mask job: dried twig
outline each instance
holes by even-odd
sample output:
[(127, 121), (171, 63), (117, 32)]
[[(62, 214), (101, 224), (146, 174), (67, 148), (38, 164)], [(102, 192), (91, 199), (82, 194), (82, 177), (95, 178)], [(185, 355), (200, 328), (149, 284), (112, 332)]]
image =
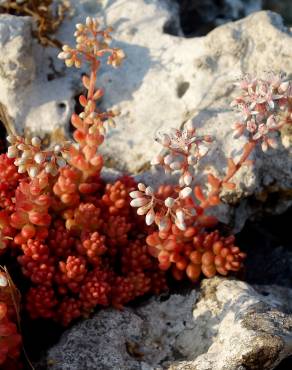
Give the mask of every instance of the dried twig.
[(8, 0), (0, 5), (0, 13), (7, 13), (15, 15), (27, 15), (32, 17), (36, 22), (36, 30), (33, 31), (33, 35), (38, 38), (41, 44), (45, 46), (61, 47), (61, 43), (51, 35), (55, 33), (64, 19), (66, 14), (69, 9), (70, 4), (68, 0), (60, 0), (57, 5), (55, 11), (53, 8), (53, 0), (24, 0), (20, 2), (16, 0)]

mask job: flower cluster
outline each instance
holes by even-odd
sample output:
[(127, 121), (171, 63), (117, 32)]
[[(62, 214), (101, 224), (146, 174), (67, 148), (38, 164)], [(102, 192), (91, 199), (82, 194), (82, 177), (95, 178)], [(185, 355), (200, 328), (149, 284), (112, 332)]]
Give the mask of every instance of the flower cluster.
[[(150, 186), (146, 187), (143, 183), (138, 184), (138, 189), (130, 193), (130, 197), (134, 199), (130, 202), (132, 207), (138, 207), (137, 213), (140, 215), (146, 215), (146, 224), (151, 225), (155, 222), (161, 231), (168, 228), (173, 221), (180, 230), (185, 230), (186, 226), (185, 222), (194, 216), (193, 208), (189, 204), (192, 189), (189, 187), (193, 180), (193, 168), (197, 165), (201, 158), (207, 154), (208, 150), (207, 144), (213, 140), (209, 136), (197, 137), (192, 123), (188, 122), (183, 130), (174, 129), (168, 134), (163, 134), (156, 139), (165, 149), (152, 161), (152, 165), (162, 165), (166, 173), (180, 172), (179, 183), (176, 188), (169, 188), (170, 192), (166, 195), (167, 189), (164, 188), (164, 197), (159, 193), (155, 195), (153, 190)], [(160, 208), (160, 212), (155, 212), (155, 208)]]
[(292, 122), (292, 85), (291, 81), (285, 80), (282, 75), (276, 75), (271, 73), (264, 79), (253, 78), (247, 74), (238, 84), (242, 91), (242, 93), (232, 101), (231, 105), (239, 110), (240, 114), (240, 120), (234, 126), (236, 135), (239, 136), (246, 132), (251, 140), (261, 142), (262, 151), (266, 151), (269, 147), (276, 148), (277, 142), (272, 134), (280, 129), (284, 125)]
[(171, 173), (178, 170), (182, 172), (179, 181), (180, 186), (189, 186), (193, 180), (191, 168), (199, 162), (199, 160), (207, 154), (208, 150), (207, 144), (212, 142), (212, 138), (208, 136), (200, 137), (196, 136), (195, 128), (190, 120), (182, 130), (172, 129), (169, 134), (164, 133), (159, 137), (155, 138), (162, 146), (168, 150), (168, 154), (163, 150), (158, 156), (153, 159), (152, 164), (156, 165), (160, 164), (164, 167), (165, 171)]
[(25, 173), (27, 172), (30, 178), (34, 178), (43, 171), (48, 174), (56, 176), (58, 172), (58, 168), (66, 166), (66, 162), (63, 157), (66, 153), (69, 144), (65, 142), (62, 146), (57, 144), (52, 150), (40, 151), (41, 141), (38, 137), (34, 137), (30, 140), (17, 136), (7, 136), (7, 141), (11, 144), (8, 148), (7, 155), (8, 158), (16, 158), (14, 163), (18, 168), (18, 173)]
[(82, 81), (88, 94), (79, 96), (83, 111), (78, 115), (74, 113), (71, 120), (75, 130), (73, 134), (75, 143), (69, 142), (44, 150), (40, 140), (35, 137), (29, 140), (9, 135), (8, 140), (10, 144), (7, 155), (0, 155), (1, 182), (0, 189), (0, 209), (1, 251), (16, 255), (23, 274), (30, 281), (31, 285), (24, 297), (25, 306), (32, 318), (43, 318), (52, 319), (64, 325), (68, 325), (74, 320), (82, 316), (86, 317), (98, 306), (112, 305), (119, 308), (131, 300), (148, 292), (158, 293), (167, 288), (165, 274), (160, 272), (157, 261), (149, 255), (146, 244), (147, 228), (139, 219), (131, 207), (129, 193), (135, 189), (137, 183), (131, 178), (126, 176), (122, 177), (112, 184), (105, 184), (100, 177), (103, 160), (98, 147), (103, 143), (105, 130), (114, 124), (113, 119), (116, 113), (112, 111), (102, 112), (97, 108), (97, 101), (103, 94), (102, 89), (96, 89), (96, 79), (102, 56), (108, 54), (108, 64), (117, 67), (125, 56), (120, 49), (109, 47), (109, 30), (99, 31), (97, 20), (88, 18), (85, 25), (78, 24), (76, 32), (76, 48), (65, 46), (59, 57), (65, 60), (66, 65), (80, 67), (83, 62), (89, 63), (91, 72), (89, 76), (83, 76)]
[(98, 21), (88, 16), (85, 24), (77, 24), (75, 33), (74, 35), (76, 39), (76, 48), (72, 48), (68, 45), (63, 46), (63, 50), (59, 55), (59, 59), (64, 59), (67, 67), (72, 67), (73, 65), (77, 68), (81, 68), (84, 55), (87, 60), (93, 61), (94, 63), (103, 56), (108, 53), (110, 54), (108, 58), (107, 63), (117, 68), (125, 57), (124, 52), (118, 48), (110, 48), (109, 45), (111, 39), (110, 33), (113, 29), (109, 28), (102, 30), (99, 29), (100, 26)]
[(16, 290), (15, 289), (10, 282), (10, 279), (6, 271), (1, 268), (0, 275), (0, 365), (1, 369), (20, 369), (19, 358), (21, 350), (21, 337), (16, 324), (17, 320), (17, 316), (15, 304), (19, 304)]

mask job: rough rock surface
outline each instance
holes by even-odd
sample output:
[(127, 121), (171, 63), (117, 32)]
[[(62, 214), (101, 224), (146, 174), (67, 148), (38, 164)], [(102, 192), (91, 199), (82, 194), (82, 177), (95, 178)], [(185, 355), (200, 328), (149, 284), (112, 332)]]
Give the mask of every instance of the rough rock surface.
[[(91, 11), (99, 10), (98, 16), (104, 23), (113, 25), (118, 46), (124, 49), (128, 57), (121, 70), (114, 71), (107, 69), (101, 71), (100, 84), (105, 87), (107, 92), (102, 104), (105, 107), (118, 107), (122, 113), (118, 120), (118, 126), (109, 134), (106, 145), (101, 149), (111, 161), (107, 162), (119, 169), (126, 169), (133, 173), (139, 172), (148, 177), (149, 162), (161, 147), (152, 139), (157, 133), (173, 127), (181, 127), (189, 119), (193, 120), (198, 128), (198, 132), (212, 135), (217, 139), (212, 146), (207, 163), (208, 169), (220, 169), (222, 176), (226, 167), (226, 155), (238, 154), (238, 147), (242, 146), (244, 139), (238, 140), (233, 139), (232, 125), (236, 119), (234, 112), (230, 109), (229, 104), (234, 94), (233, 82), (239, 77), (248, 72), (259, 75), (269, 70), (292, 72), (292, 64), (290, 56), (292, 49), (292, 32), (284, 27), (280, 16), (270, 12), (255, 13), (240, 21), (227, 24), (217, 28), (204, 37), (190, 39), (172, 36), (163, 31), (166, 23), (177, 16), (177, 8), (167, 1), (149, 0), (99, 2), (99, 9), (90, 7)], [(240, 200), (255, 194), (257, 208), (268, 199), (270, 194), (275, 194), (283, 201), (271, 205), (267, 203), (267, 210), (280, 211), (286, 207), (291, 197), (291, 173), (292, 159), (288, 148), (291, 143), (291, 131), (285, 130), (280, 140), (280, 148), (262, 157), (260, 153), (256, 166), (242, 169), (236, 179), (238, 189), (224, 198), (230, 204), (238, 204)], [(234, 216), (235, 208), (222, 209), (219, 214), (222, 220), (229, 223), (233, 218), (238, 229), (253, 210), (243, 202)], [(85, 11), (92, 2), (79, 1), (76, 5), (76, 21), (81, 21)], [(66, 23), (60, 33), (60, 38), (70, 34), (71, 23)], [(161, 180), (161, 175), (153, 174), (154, 178)]]
[(160, 369), (179, 370), (198, 370), (273, 369), (284, 358), (292, 353), (292, 323), (291, 290), (274, 286), (262, 286), (254, 288), (243, 282), (218, 278), (203, 281), (200, 291), (195, 290), (185, 295), (173, 295), (152, 300), (135, 308), (127, 308), (122, 311), (102, 310), (92, 318), (78, 324), (63, 335), (59, 343), (48, 351), (46, 360), (50, 362), (52, 370), (103, 369), (156, 370)]
[(41, 131), (44, 135), (49, 133), (57, 138), (64, 138), (65, 128), (68, 124), (73, 107), (73, 94), (70, 80), (63, 78), (55, 79), (50, 70), (51, 60), (48, 56), (44, 57), (46, 51), (40, 46), (36, 42), (32, 37), (32, 22), (30, 17), (19, 17), (8, 15), (0, 15), (0, 82), (1, 86), (0, 97), (0, 102), (6, 109), (8, 114), (12, 120), (17, 131), (37, 132)]

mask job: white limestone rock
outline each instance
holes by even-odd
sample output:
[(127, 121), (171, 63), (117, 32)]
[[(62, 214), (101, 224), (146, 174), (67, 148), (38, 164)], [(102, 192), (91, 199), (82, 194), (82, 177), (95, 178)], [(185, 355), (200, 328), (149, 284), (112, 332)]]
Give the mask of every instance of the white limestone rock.
[[(71, 81), (63, 77), (56, 78), (52, 74), (50, 63), (49, 52), (43, 49), (32, 36), (32, 21), (30, 17), (21, 17), (9, 15), (0, 15), (0, 82), (1, 86), (0, 95), (0, 102), (6, 109), (9, 116), (14, 124), (15, 130), (19, 133), (28, 133), (33, 132), (42, 136), (49, 135), (57, 140), (62, 139), (67, 135), (70, 117), (74, 105), (73, 100), (74, 95)], [(57, 53), (57, 49), (50, 49), (56, 59)]]
[(1, 56), (0, 67), (0, 73), (1, 83), (6, 83), (10, 85), (10, 87), (16, 88), (31, 83), (35, 76), (35, 62), (32, 54), (31, 31), (31, 19), (28, 17), (22, 17), (18, 18), (7, 15), (1, 15), (0, 20), (0, 52)]
[(271, 370), (284, 358), (292, 353), (292, 326), (291, 305), (292, 290), (271, 286), (259, 287), (257, 291), (244, 282), (220, 278), (215, 278), (208, 280), (204, 280), (200, 289), (181, 295), (176, 294), (153, 299), (135, 308), (127, 308), (122, 311), (103, 310), (96, 314), (92, 318), (82, 322), (65, 332), (59, 343), (48, 351), (46, 361), (50, 362), (52, 370), (107, 369), (156, 370), (160, 369), (177, 370), (228, 370), (251, 369)]
[[(123, 48), (128, 57), (121, 69), (114, 71), (109, 68), (102, 68), (99, 82), (107, 91), (102, 103), (103, 108), (117, 107), (121, 112), (116, 129), (111, 131), (102, 150), (113, 166), (118, 169), (149, 176), (148, 170), (150, 161), (161, 148), (153, 139), (156, 134), (172, 127), (181, 128), (187, 120), (193, 120), (197, 124), (199, 134), (204, 133), (212, 135), (216, 140), (211, 146), (209, 158), (205, 163), (208, 169), (224, 174), (226, 169), (226, 157), (232, 155), (240, 155), (238, 148), (243, 146), (245, 138), (234, 140), (232, 126), (237, 118), (229, 105), (235, 93), (233, 83), (246, 72), (261, 76), (266, 71), (286, 71), (289, 75), (292, 71), (292, 62), (290, 57), (292, 50), (292, 42), (291, 31), (284, 27), (280, 16), (270, 12), (259, 12), (239, 21), (216, 28), (205, 37), (195, 38), (174, 37), (163, 32), (165, 24), (177, 16), (177, 8), (170, 5), (169, 1), (146, 0), (126, 1), (99, 1), (98, 6), (98, 17), (103, 24), (111, 24), (114, 28), (115, 45)], [(235, 178), (238, 189), (224, 196), (225, 202), (241, 207), (238, 213), (234, 207), (223, 207), (218, 214), (222, 221), (231, 222), (239, 229), (250, 214), (261, 208), (274, 212), (281, 211), (291, 204), (290, 191), (292, 184), (291, 172), (292, 160), (290, 145), (291, 141), (291, 130), (284, 130), (280, 139), (280, 148), (265, 155), (258, 152), (256, 166), (242, 168)], [(81, 21), (88, 12), (89, 1), (77, 1), (76, 6), (75, 22)], [(60, 38), (67, 41), (67, 35), (72, 33), (71, 23), (66, 23), (60, 31)], [(271, 204), (265, 200), (275, 193), (281, 201)], [(254, 197), (253, 207), (241, 201), (250, 196)], [(162, 178), (156, 175), (154, 183)]]
[[(291, 354), (292, 348), (292, 332), (291, 297), (291, 290), (274, 286), (263, 286), (257, 291), (244, 282), (217, 279), (203, 282), (202, 293), (203, 298), (197, 304), (193, 312), (194, 320), (197, 324), (193, 331), (178, 337), (177, 344), (181, 349), (181, 353), (187, 360), (177, 362), (169, 366), (168, 370), (213, 370), (274, 369), (282, 360)], [(197, 343), (201, 345), (196, 348), (192, 343)], [(263, 292), (264, 296), (259, 293)]]

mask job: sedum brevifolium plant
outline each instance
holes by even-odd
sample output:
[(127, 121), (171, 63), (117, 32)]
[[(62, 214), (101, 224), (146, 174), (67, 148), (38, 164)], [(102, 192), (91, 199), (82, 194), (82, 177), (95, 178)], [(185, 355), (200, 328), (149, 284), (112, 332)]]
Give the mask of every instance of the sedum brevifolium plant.
[(51, 319), (66, 326), (79, 317), (86, 317), (98, 306), (112, 306), (120, 308), (128, 302), (146, 293), (159, 293), (167, 288), (165, 273), (159, 269), (157, 261), (148, 253), (145, 240), (148, 233), (148, 229), (131, 207), (129, 194), (136, 186), (134, 179), (124, 175), (112, 184), (107, 184), (99, 177), (104, 161), (98, 149), (104, 140), (106, 131), (115, 124), (114, 119), (118, 112), (110, 111), (102, 111), (97, 108), (97, 103), (104, 93), (101, 88), (96, 88), (97, 73), (103, 61), (114, 67), (118, 67), (125, 57), (122, 49), (110, 47), (110, 29), (100, 30), (97, 20), (87, 17), (86, 24), (76, 24), (76, 47), (65, 45), (59, 56), (69, 68), (73, 66), (78, 68), (85, 64), (89, 66), (90, 73), (82, 77), (83, 85), (87, 93), (80, 96), (79, 101), (84, 110), (79, 114), (73, 113), (71, 121), (75, 130), (73, 134), (74, 141), (62, 143), (44, 151), (40, 138), (36, 137), (30, 139), (12, 135), (7, 138), (10, 144), (7, 154), (0, 155), (0, 221), (1, 237), (0, 252), (2, 256), (10, 253), (19, 263), (23, 276), (29, 283), (29, 290), (22, 291), (23, 305), (31, 317)]
[[(120, 308), (132, 300), (147, 293), (157, 294), (167, 289), (167, 279), (170, 275), (179, 281), (186, 277), (195, 283), (202, 274), (209, 278), (218, 273), (222, 275), (238, 271), (242, 268), (245, 255), (235, 244), (235, 237), (222, 235), (216, 227), (217, 219), (209, 213), (209, 209), (219, 204), (222, 189), (234, 189), (233, 177), (242, 166), (250, 163), (249, 156), (258, 144), (264, 150), (276, 145), (275, 135), (285, 125), (291, 123), (292, 101), (292, 82), (283, 80), (281, 76), (269, 75), (266, 80), (246, 77), (239, 83), (242, 93), (232, 104), (240, 113), (240, 118), (235, 125), (235, 135), (247, 135), (248, 139), (242, 150), (240, 160), (228, 159), (226, 175), (222, 178), (209, 173), (204, 187), (197, 182), (194, 170), (203, 157), (207, 155), (213, 139), (207, 135), (198, 136), (194, 126), (189, 123), (181, 130), (175, 129), (156, 138), (164, 148), (153, 163), (164, 167), (167, 172), (173, 173), (180, 172), (178, 185), (162, 185), (156, 190), (141, 183), (137, 184), (132, 177), (123, 176), (110, 184), (103, 181), (100, 175), (104, 160), (99, 150), (105, 139), (105, 132), (115, 125), (116, 112), (112, 110), (103, 112), (96, 105), (104, 93), (103, 89), (96, 87), (97, 75), (103, 61), (114, 67), (119, 67), (125, 56), (121, 49), (110, 47), (111, 29), (101, 30), (96, 19), (87, 18), (86, 23), (76, 25), (76, 47), (65, 45), (59, 56), (67, 66), (79, 68), (86, 63), (89, 67), (89, 74), (82, 77), (82, 82), (87, 94), (80, 95), (79, 102), (84, 110), (79, 114), (73, 113), (71, 120), (74, 129), (73, 142), (68, 141), (44, 150), (38, 136), (29, 139), (16, 135), (7, 137), (10, 144), (7, 154), (0, 155), (0, 257), (9, 254), (17, 260), (24, 278), (29, 282), (29, 289), (22, 292), (23, 306), (32, 318), (51, 319), (66, 326), (80, 317), (88, 317), (96, 307), (109, 306)], [(0, 313), (0, 318), (7, 316), (0, 294)], [(18, 353), (19, 338), (15, 333), (15, 357)]]
[(145, 221), (147, 225), (156, 225), (156, 230), (147, 237), (148, 249), (151, 255), (157, 258), (159, 262), (159, 267), (163, 270), (171, 269), (173, 276), (180, 280), (186, 275), (193, 281), (197, 280), (203, 271), (204, 276), (211, 277), (218, 273), (225, 276), (231, 271), (238, 271), (242, 266), (245, 255), (234, 244), (234, 236), (225, 237), (221, 236), (218, 230), (209, 230), (216, 227), (217, 219), (205, 211), (220, 204), (220, 193), (225, 188), (231, 190), (236, 186), (232, 181), (234, 176), (242, 166), (251, 164), (250, 155), (258, 145), (263, 151), (277, 147), (277, 136), (282, 127), (292, 123), (292, 82), (284, 79), (282, 75), (277, 75), (270, 73), (263, 79), (252, 78), (248, 74), (237, 84), (241, 90), (240, 95), (234, 99), (231, 104), (239, 113), (239, 119), (234, 125), (235, 137), (246, 135), (247, 139), (246, 143), (243, 147), (241, 157), (236, 161), (232, 158), (227, 159), (227, 171), (224, 177), (220, 178), (209, 172), (205, 188), (195, 179), (195, 169), (200, 160), (208, 153), (208, 148), (212, 143), (212, 139), (208, 136), (197, 136), (192, 122), (188, 122), (182, 130), (173, 129), (168, 133), (161, 134), (156, 140), (164, 147), (161, 153), (153, 160), (152, 164), (162, 166), (166, 173), (180, 172), (179, 183), (175, 186), (162, 186), (156, 191), (142, 183), (138, 184), (137, 190), (130, 193), (132, 199), (131, 206), (137, 208), (138, 215), (145, 215)]

